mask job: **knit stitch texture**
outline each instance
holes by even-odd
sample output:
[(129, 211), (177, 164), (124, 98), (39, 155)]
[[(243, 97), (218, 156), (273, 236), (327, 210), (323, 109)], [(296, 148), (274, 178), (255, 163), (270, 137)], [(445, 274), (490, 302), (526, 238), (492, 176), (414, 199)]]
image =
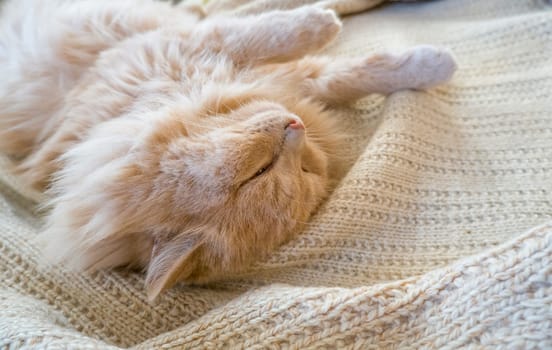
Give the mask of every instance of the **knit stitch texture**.
[[(457, 57), (459, 69), (451, 82), (433, 90), (397, 92), (386, 98), (375, 95), (335, 112), (350, 135), (349, 153), (355, 164), (301, 235), (241, 275), (206, 287), (177, 287), (164, 294), (153, 305), (147, 302), (142, 274), (125, 271), (104, 271), (92, 274), (77, 274), (43, 264), (34, 238), (40, 233), (42, 221), (35, 205), (42, 198), (7, 172), (9, 160), (0, 157), (0, 348), (148, 349), (211, 348), (348, 348), (355, 349), (552, 348), (552, 4), (544, 0), (445, 0), (390, 4), (345, 17), (343, 34), (324, 53), (338, 57), (358, 56), (385, 49), (400, 50), (422, 42), (451, 48)], [(312, 2), (308, 0), (228, 0), (209, 10), (235, 15)], [(356, 12), (371, 1), (331, 0), (343, 14)]]

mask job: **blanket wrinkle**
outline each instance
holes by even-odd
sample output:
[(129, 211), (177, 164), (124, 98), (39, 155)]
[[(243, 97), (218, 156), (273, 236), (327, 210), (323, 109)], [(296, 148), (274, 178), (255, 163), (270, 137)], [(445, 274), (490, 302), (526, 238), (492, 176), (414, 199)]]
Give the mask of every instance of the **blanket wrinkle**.
[(154, 304), (147, 301), (143, 274), (116, 270), (83, 275), (43, 264), (35, 239), (41, 230), (42, 219), (36, 205), (45, 199), (10, 173), (10, 159), (0, 156), (0, 348), (146, 349), (279, 348), (299, 349), (340, 348), (363, 349), (552, 348), (552, 54), (552, 3), (545, 0), (445, 0), (381, 4), (384, 0), (223, 0), (206, 2), (208, 16), (238, 16), (310, 4), (332, 7), (345, 16), (342, 34), (323, 54), (338, 57), (361, 56), (380, 50), (399, 51), (420, 43), (450, 47), (459, 62), (459, 70), (450, 83), (428, 91), (401, 91), (386, 97), (375, 95), (335, 111), (352, 141), (346, 146), (352, 167), (300, 236), (239, 275), (204, 287), (179, 286), (160, 296)]

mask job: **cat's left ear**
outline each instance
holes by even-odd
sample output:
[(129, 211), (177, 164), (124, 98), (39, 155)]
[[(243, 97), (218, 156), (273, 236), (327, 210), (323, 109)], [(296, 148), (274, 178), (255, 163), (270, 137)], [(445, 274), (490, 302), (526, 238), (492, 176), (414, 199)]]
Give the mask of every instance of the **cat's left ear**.
[(146, 276), (146, 287), (148, 298), (151, 302), (163, 291), (171, 287), (177, 282), (190, 276), (197, 269), (202, 242), (202, 234), (198, 232), (181, 234), (174, 237), (162, 236), (155, 238), (151, 257)]

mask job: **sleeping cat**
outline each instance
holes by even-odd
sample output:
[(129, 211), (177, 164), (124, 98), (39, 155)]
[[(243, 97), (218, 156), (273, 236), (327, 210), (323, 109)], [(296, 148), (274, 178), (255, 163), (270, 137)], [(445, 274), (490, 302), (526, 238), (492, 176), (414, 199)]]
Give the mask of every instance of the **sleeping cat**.
[(341, 145), (346, 141), (330, 106), (350, 103), (371, 93), (387, 94), (397, 90), (429, 88), (449, 80), (456, 66), (449, 52), (429, 46), (418, 46), (398, 55), (383, 53), (357, 58), (338, 59), (308, 55), (319, 51), (335, 38), (342, 27), (334, 12), (313, 6), (240, 18), (201, 19), (197, 11), (153, 1), (63, 0), (13, 0), (2, 8), (0, 38), (0, 150), (19, 162), (15, 170), (35, 188), (48, 190), (51, 200), (45, 231), (41, 236), (46, 256), (69, 267), (90, 270), (120, 266), (145, 268), (146, 285), (150, 299), (179, 281), (199, 283), (220, 279), (270, 252), (298, 233), (339, 178)]

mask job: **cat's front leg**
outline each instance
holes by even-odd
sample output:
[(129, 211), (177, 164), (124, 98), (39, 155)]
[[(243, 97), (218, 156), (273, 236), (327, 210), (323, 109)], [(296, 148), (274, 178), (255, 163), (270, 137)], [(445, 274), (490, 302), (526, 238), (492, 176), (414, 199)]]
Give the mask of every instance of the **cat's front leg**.
[(434, 87), (447, 81), (451, 78), (456, 68), (455, 60), (449, 51), (428, 45), (414, 47), (401, 54), (381, 53), (358, 59), (339, 60), (326, 63), (321, 73), (316, 78), (306, 81), (306, 88), (319, 98), (329, 103), (337, 104), (351, 102), (373, 93), (387, 94), (404, 89), (426, 89)]
[(312, 6), (307, 6), (289, 11), (273, 11), (265, 14), (240, 18), (215, 18), (205, 22), (198, 35), (203, 37), (202, 44), (209, 50), (224, 52), (230, 56), (234, 62), (240, 65), (251, 65), (287, 61), (300, 58), (309, 53), (319, 51), (334, 39), (341, 29), (341, 24), (334, 11), (319, 8)]

